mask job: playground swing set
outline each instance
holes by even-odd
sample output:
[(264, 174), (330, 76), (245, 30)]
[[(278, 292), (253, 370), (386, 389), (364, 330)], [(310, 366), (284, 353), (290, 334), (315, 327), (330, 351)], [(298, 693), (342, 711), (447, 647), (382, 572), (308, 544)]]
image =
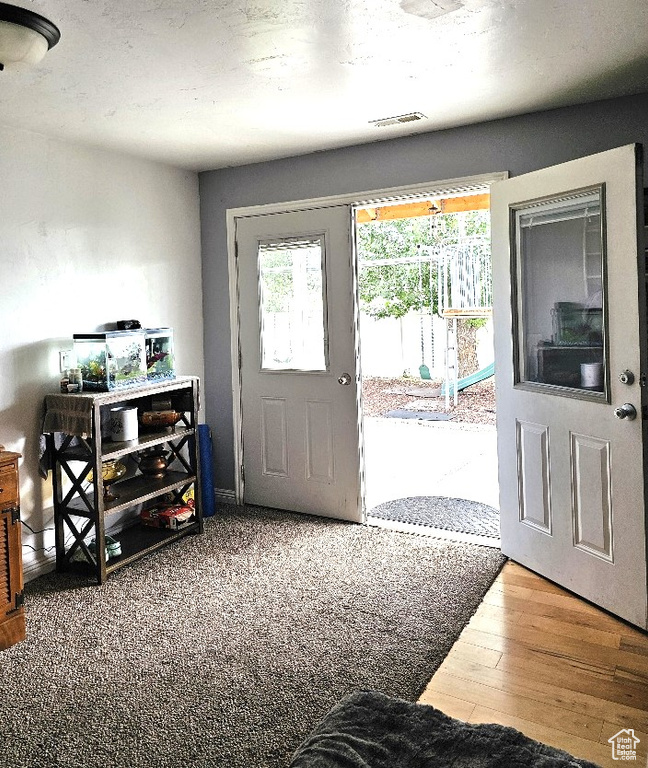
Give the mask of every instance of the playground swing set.
[[(445, 321), (445, 368), (442, 389), (448, 411), (451, 395), (456, 407), (458, 400), (458, 392), (494, 375), (494, 362), (469, 375), (458, 378), (458, 320), (473, 318), (490, 318), (492, 314), (492, 268), (489, 237), (462, 238), (432, 246), (417, 245), (417, 255), (390, 259), (371, 259), (371, 266), (380, 269), (396, 264), (418, 264), (419, 294), (423, 300), (423, 263), (428, 262), (430, 270), (429, 305), (432, 312), (434, 305), (432, 270), (437, 265), (437, 314)], [(488, 207), (488, 194), (471, 195), (465, 196), (450, 196), (407, 206), (409, 217), (428, 215), (431, 229), (435, 225), (436, 214), (484, 209)], [(431, 379), (430, 368), (434, 368), (435, 358), (434, 323), (430, 323), (429, 357), (426, 363), (425, 321), (421, 312), (420, 321), (420, 338), (421, 360), (418, 373), (422, 379)], [(403, 205), (359, 211), (358, 221), (362, 223), (375, 220), (406, 218)]]
[[(446, 409), (449, 409), (451, 394), (456, 407), (458, 400), (458, 392), (494, 375), (494, 362), (463, 378), (458, 378), (458, 319), (489, 318), (492, 314), (492, 269), (488, 239), (479, 238), (440, 246), (417, 246), (419, 253), (419, 281), (422, 289), (422, 256), (426, 253), (431, 268), (435, 261), (437, 266), (437, 281), (438, 315), (446, 320), (445, 369), (445, 378), (442, 390), (446, 400)], [(422, 379), (430, 379), (430, 373), (425, 361), (425, 351), (423, 322), (421, 317), (421, 351), (422, 361), (419, 370)], [(432, 356), (434, 353), (434, 340), (432, 336), (431, 343)], [(433, 306), (431, 294), (430, 302)]]

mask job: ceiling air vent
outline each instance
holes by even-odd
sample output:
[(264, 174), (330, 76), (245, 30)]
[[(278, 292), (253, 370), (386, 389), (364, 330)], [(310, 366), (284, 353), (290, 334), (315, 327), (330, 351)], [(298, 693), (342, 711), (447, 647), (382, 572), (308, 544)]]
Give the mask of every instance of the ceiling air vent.
[(371, 124), (377, 127), (384, 127), (426, 119), (425, 115), (419, 112), (414, 112), (398, 116), (377, 120), (369, 121)]

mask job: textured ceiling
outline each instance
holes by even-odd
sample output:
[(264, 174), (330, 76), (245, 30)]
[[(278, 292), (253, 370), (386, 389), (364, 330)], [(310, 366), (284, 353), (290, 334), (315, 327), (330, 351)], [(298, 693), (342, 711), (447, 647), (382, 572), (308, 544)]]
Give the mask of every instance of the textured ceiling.
[[(33, 0), (13, 0), (53, 20), (61, 28), (61, 41), (37, 67), (0, 72), (0, 123), (92, 145), (119, 150), (197, 170), (219, 168), (416, 133), (613, 96), (648, 91), (648, 2), (644, 0)], [(427, 120), (378, 129), (370, 121), (413, 111), (425, 113)]]

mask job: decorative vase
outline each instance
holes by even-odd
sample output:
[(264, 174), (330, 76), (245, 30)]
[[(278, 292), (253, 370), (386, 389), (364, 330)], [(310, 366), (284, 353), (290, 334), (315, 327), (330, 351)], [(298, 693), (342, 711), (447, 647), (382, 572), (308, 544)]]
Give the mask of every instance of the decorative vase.
[(168, 460), (164, 451), (159, 449), (146, 452), (140, 452), (139, 470), (146, 476), (154, 478), (162, 478), (166, 473), (168, 464)]
[[(105, 501), (111, 501), (115, 500), (119, 497), (110, 491), (109, 486), (113, 483), (121, 478), (126, 474), (127, 470), (126, 466), (120, 460), (107, 460), (102, 463), (103, 497)], [(91, 470), (88, 476), (88, 481), (93, 482), (93, 474)]]

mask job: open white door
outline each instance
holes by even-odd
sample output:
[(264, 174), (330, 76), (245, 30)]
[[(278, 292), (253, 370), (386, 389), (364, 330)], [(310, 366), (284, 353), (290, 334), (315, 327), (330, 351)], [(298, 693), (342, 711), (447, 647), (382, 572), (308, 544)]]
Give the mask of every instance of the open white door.
[(352, 217), (349, 205), (238, 218), (236, 222), (244, 499), (248, 503), (356, 521), (361, 521), (359, 425), (358, 415), (356, 338), (354, 312), (354, 276), (351, 235)]
[(494, 184), (491, 189), (495, 342), (497, 366), (498, 446), (502, 551), (513, 559), (639, 627), (648, 627), (647, 606), (645, 449), (646, 431), (646, 267), (643, 249), (642, 170), (641, 147), (630, 145)]

